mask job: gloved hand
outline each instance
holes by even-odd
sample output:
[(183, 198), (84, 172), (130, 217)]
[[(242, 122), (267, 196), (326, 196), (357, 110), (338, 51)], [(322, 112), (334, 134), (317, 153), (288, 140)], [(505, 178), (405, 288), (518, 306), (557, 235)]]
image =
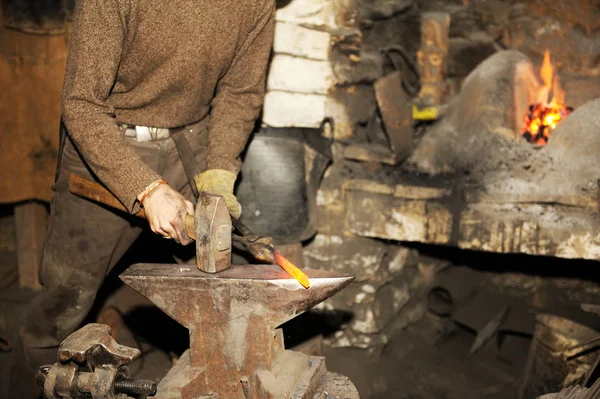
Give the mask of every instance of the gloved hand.
[(225, 200), (230, 215), (236, 219), (240, 217), (242, 209), (239, 203), (233, 193), (235, 183), (237, 175), (229, 171), (220, 169), (209, 169), (195, 176), (194, 178), (198, 191), (220, 196)]
[(152, 231), (162, 235), (166, 238), (171, 238), (179, 244), (186, 245), (193, 241), (188, 237), (185, 227), (185, 215), (194, 213), (194, 205), (188, 201), (177, 191), (172, 188), (167, 184), (161, 184), (151, 191), (144, 200), (143, 207), (150, 225)]

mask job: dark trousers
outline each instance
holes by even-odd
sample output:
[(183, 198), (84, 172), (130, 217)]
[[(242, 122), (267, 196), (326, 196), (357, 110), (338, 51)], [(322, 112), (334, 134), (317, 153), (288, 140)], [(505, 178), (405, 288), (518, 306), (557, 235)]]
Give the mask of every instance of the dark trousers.
[[(89, 179), (96, 180), (68, 138), (64, 147), (57, 180), (54, 187), (55, 195), (51, 204), (51, 213), (41, 267), (41, 282), (43, 287), (25, 315), (15, 347), (15, 354), (10, 376), (10, 398), (26, 399), (39, 397), (41, 389), (35, 386), (35, 374), (39, 366), (56, 362), (58, 346), (65, 338), (79, 327), (92, 306), (98, 291), (106, 275), (141, 233), (143, 224), (137, 218), (105, 207), (71, 194), (68, 188), (68, 178), (70, 174), (76, 174)], [(195, 203), (189, 183), (173, 140), (167, 139), (141, 143), (128, 138), (129, 143), (144, 162), (168, 181), (170, 186), (179, 191), (189, 200)], [(184, 132), (201, 167), (205, 169), (208, 137), (206, 120), (188, 127)]]

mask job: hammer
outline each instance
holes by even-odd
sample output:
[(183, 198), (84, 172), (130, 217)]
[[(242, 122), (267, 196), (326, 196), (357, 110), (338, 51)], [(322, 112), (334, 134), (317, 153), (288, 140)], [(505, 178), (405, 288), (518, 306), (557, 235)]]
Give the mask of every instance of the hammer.
[[(311, 287), (308, 277), (275, 249), (271, 238), (256, 235), (240, 221), (230, 216), (223, 198), (219, 196), (203, 193), (199, 193), (194, 215), (185, 215), (185, 228), (188, 236), (196, 241), (196, 263), (199, 270), (209, 273), (216, 273), (228, 269), (231, 265), (232, 239), (242, 244), (255, 258), (272, 263), (276, 263), (306, 288)], [(111, 193), (102, 185), (71, 173), (69, 177), (69, 188), (70, 192), (81, 197), (92, 200), (123, 212), (127, 212), (126, 207)], [(143, 208), (135, 216), (146, 218)], [(234, 227), (241, 235), (231, 234)]]

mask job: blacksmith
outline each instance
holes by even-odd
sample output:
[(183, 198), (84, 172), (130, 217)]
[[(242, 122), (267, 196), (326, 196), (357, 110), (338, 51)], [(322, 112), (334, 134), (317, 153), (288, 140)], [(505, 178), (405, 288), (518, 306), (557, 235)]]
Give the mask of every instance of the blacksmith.
[(62, 98), (63, 119), (67, 134), (60, 159), (41, 273), (42, 292), (35, 300), (20, 331), (21, 342), (17, 345), (16, 361), (11, 371), (11, 398), (33, 398), (40, 393), (33, 380), (39, 365), (55, 362), (58, 344), (78, 327), (89, 311), (106, 274), (139, 235), (141, 228), (131, 217), (69, 194), (67, 177), (73, 173), (103, 183), (133, 214), (143, 207), (154, 232), (184, 245), (191, 243), (184, 230), (184, 215), (193, 210), (191, 190), (177, 150), (171, 137), (175, 130), (184, 133), (204, 171), (193, 178), (199, 190), (223, 196), (232, 215), (238, 218), (241, 208), (232, 192), (240, 166), (240, 158), (263, 101), (266, 70), (274, 33), (274, 0), (77, 0)]

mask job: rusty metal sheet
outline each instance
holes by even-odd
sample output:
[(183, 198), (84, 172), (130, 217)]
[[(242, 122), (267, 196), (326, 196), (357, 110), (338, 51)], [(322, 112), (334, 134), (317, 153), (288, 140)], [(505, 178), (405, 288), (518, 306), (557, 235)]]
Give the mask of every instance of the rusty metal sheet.
[(411, 99), (403, 88), (402, 81), (402, 76), (400, 71), (396, 71), (376, 81), (374, 85), (376, 98), (390, 146), (397, 164), (409, 155), (412, 149), (412, 141), (413, 135), (412, 120)]

